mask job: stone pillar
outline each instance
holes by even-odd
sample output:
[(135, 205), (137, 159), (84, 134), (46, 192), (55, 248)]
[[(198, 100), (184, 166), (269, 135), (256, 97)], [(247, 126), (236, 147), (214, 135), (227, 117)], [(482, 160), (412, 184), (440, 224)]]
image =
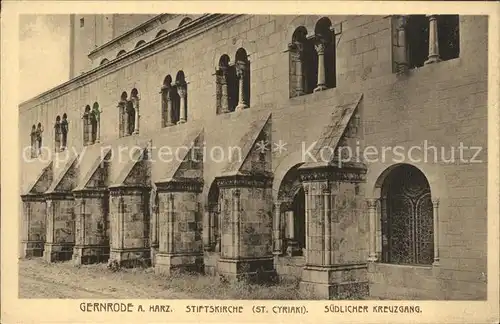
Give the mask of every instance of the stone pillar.
[(100, 111), (97, 117), (96, 126), (96, 143), (100, 143), (100, 113), (101, 113)]
[(141, 186), (118, 186), (109, 188), (110, 192), (109, 214), (110, 222), (110, 235), (111, 239), (110, 248), (110, 262), (116, 262), (121, 266), (128, 267), (150, 265), (149, 228), (149, 214), (146, 210), (146, 196), (149, 188)]
[(406, 38), (406, 24), (407, 16), (399, 16), (397, 19), (397, 59), (397, 73), (402, 74), (406, 73), (409, 67)]
[(236, 70), (238, 81), (238, 89), (239, 93), (238, 98), (238, 105), (236, 106), (236, 110), (241, 110), (249, 107), (248, 106), (245, 90), (245, 85), (246, 87), (245, 80), (248, 72), (247, 70), (247, 66), (246, 62), (241, 61), (237, 61), (239, 62), (236, 62)]
[(46, 261), (51, 262), (71, 260), (74, 246), (75, 244), (75, 221), (73, 203), (74, 205), (74, 199), (71, 193), (54, 192), (47, 195), (46, 201), (47, 203), (47, 210), (46, 239), (43, 256)]
[(432, 200), (433, 206), (433, 217), (434, 243), (433, 241), (434, 249), (434, 258), (433, 265), (437, 266), (438, 265), (440, 260), (439, 253), (439, 198), (438, 200), (437, 198)]
[(22, 258), (43, 257), (44, 246), (46, 235), (46, 219), (47, 215), (45, 197), (41, 194), (30, 194), (22, 196), (23, 215), (21, 240), (22, 248)]
[(162, 99), (162, 115), (163, 113), (162, 127), (166, 127), (171, 126), (173, 125), (172, 120), (172, 109), (171, 86), (167, 85), (163, 85), (161, 89)]
[(216, 178), (223, 198), (221, 215), (222, 223), (221, 255), (218, 263), (218, 274), (226, 280), (268, 281), (276, 279), (276, 273), (274, 268), (272, 250), (272, 179), (265, 176), (248, 175), (236, 175)]
[(120, 125), (119, 136), (122, 137), (128, 135), (128, 120), (126, 112), (126, 100), (122, 100), (118, 103), (117, 107), (119, 111), (119, 119)]
[(151, 262), (154, 267), (156, 260), (156, 256), (158, 252), (159, 244), (159, 225), (158, 227), (159, 209), (156, 189), (151, 191), (150, 198), (150, 213), (151, 217), (150, 222), (150, 236)]
[(295, 95), (298, 96), (304, 95), (305, 91), (304, 90), (304, 84), (303, 59), (303, 46), (301, 42), (297, 42), (292, 44), (290, 49), (291, 59), (295, 66)]
[(211, 251), (212, 249), (212, 214), (209, 207), (207, 205), (203, 214), (203, 247), (205, 251)]
[(318, 56), (318, 76), (317, 85), (315, 89), (314, 88), (314, 92), (321, 91), (327, 89), (326, 85), (325, 68), (325, 43), (321, 41), (319, 41), (315, 44), (315, 48)]
[[(345, 170), (330, 166), (316, 167), (305, 166), (298, 168), (306, 196), (306, 264), (302, 273), (302, 279), (299, 290), (326, 299), (341, 295), (348, 296), (368, 295), (367, 262), (361, 258), (359, 250), (363, 242), (367, 242), (367, 237), (363, 235), (363, 221), (359, 214), (358, 201), (354, 192), (355, 184), (364, 180), (365, 169), (353, 169)], [(341, 199), (342, 205), (336, 202)], [(359, 234), (353, 236), (353, 231)]]
[(133, 134), (139, 134), (139, 124), (140, 120), (139, 101), (140, 99), (136, 96), (134, 97), (131, 98), (131, 99), (135, 113), (134, 117), (135, 117), (134, 125), (134, 129)]
[(367, 209), (369, 220), (369, 231), (370, 235), (369, 240), (369, 246), (368, 261), (373, 262), (377, 261), (376, 245), (377, 231), (376, 226), (376, 222), (377, 216), (376, 218), (377, 199), (370, 198), (366, 200), (368, 211)]
[(160, 209), (159, 216), (159, 249), (156, 256), (155, 273), (171, 275), (174, 270), (185, 271), (201, 272), (203, 268), (202, 225), (202, 212), (199, 201), (202, 190), (202, 182), (196, 179), (185, 179), (181, 181), (174, 180), (157, 184)]
[(187, 108), (186, 104), (187, 86), (186, 84), (179, 84), (177, 88), (178, 93), (180, 98), (180, 113), (179, 120), (176, 124), (181, 124), (186, 123), (187, 117)]
[(220, 80), (221, 88), (221, 113), (228, 113), (229, 111), (228, 84), (227, 80), (228, 74), (228, 67), (222, 67), (220, 68), (221, 72), (221, 76)]
[(291, 206), (291, 201), (285, 205), (287, 210), (283, 213), (284, 219), (286, 223), (286, 246), (287, 244), (286, 254), (289, 256), (294, 256), (301, 255), (302, 250), (299, 246), (298, 242), (296, 241), (295, 234), (295, 218), (294, 211), (290, 210)]
[(279, 256), (283, 254), (283, 246), (282, 227), (283, 227), (281, 223), (282, 218), (281, 207), (281, 202), (277, 202), (273, 205), (275, 206), (274, 212), (273, 227), (273, 237), (274, 243), (273, 254), (277, 256)]
[(428, 15), (429, 19), (429, 56), (427, 61), (425, 61), (425, 64), (429, 64), (438, 62), (440, 61), (439, 52), (438, 32), (437, 17), (436, 15)]
[(90, 189), (74, 191), (75, 203), (75, 245), (73, 249), (73, 262), (78, 265), (105, 262), (108, 260), (110, 251), (109, 242), (109, 238), (107, 234), (109, 194), (104, 188), (96, 188)]

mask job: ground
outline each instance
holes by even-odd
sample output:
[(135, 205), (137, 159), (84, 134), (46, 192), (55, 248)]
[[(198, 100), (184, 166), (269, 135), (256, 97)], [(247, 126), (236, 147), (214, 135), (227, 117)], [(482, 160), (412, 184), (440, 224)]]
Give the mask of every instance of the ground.
[(241, 283), (231, 284), (222, 283), (215, 277), (196, 275), (176, 275), (167, 278), (155, 274), (153, 268), (122, 269), (115, 272), (108, 270), (105, 264), (74, 266), (71, 262), (49, 263), (44, 262), (41, 258), (19, 261), (19, 298), (79, 298), (162, 299), (267, 299), (287, 300), (312, 299), (300, 293), (298, 289), (298, 282), (281, 283), (273, 286), (251, 285)]

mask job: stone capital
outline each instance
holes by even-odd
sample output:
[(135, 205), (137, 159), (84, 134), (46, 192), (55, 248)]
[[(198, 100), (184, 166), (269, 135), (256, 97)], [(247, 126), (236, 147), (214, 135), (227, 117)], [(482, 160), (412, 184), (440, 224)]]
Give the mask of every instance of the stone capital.
[(185, 98), (187, 93), (186, 86), (186, 84), (184, 83), (181, 83), (177, 84), (177, 91), (179, 95), (181, 98)]
[(367, 198), (366, 201), (368, 209), (375, 209), (377, 205), (378, 199), (376, 198)]
[(315, 42), (314, 46), (316, 51), (318, 55), (324, 55), (325, 50), (326, 46), (324, 42), (320, 40), (319, 40)]

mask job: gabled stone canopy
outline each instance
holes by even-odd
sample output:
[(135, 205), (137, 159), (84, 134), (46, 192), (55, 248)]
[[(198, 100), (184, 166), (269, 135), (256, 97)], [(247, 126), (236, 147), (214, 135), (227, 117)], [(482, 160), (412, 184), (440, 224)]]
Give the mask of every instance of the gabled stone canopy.
[(29, 195), (39, 195), (45, 193), (48, 189), (52, 183), (53, 177), (53, 162), (36, 162), (32, 162), (33, 164), (32, 168), (33, 170), (32, 172), (28, 172), (28, 175), (34, 175), (36, 176), (25, 180), (26, 185), (23, 186), (22, 191), (22, 197)]

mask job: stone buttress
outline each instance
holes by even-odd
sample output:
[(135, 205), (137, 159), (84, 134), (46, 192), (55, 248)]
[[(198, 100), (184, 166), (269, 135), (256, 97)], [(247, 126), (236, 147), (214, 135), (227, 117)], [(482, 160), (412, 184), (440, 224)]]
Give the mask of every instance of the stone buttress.
[(217, 271), (220, 276), (228, 280), (270, 281), (276, 279), (276, 273), (274, 268), (272, 250), (272, 184), (271, 161), (271, 150), (263, 147), (263, 143), (270, 143), (271, 137), (271, 119), (269, 113), (266, 118), (254, 121), (246, 135), (240, 139), (240, 146), (244, 155), (242, 161), (229, 161), (222, 173), (216, 180), (220, 191), (221, 201), (220, 221), (221, 241), (221, 251), (217, 266)]
[(44, 193), (49, 187), (52, 182), (53, 178), (52, 161), (47, 164), (40, 164), (36, 165), (36, 172), (32, 172), (37, 175), (34, 181), (29, 182), (27, 188), (23, 190), (23, 195), (21, 196), (22, 202), (23, 218), (21, 224), (22, 231), (21, 235), (22, 253), (22, 257), (26, 258), (43, 256), (44, 247), (46, 236), (46, 220), (47, 214), (45, 197)]
[(109, 192), (107, 186), (109, 161), (112, 153), (110, 149), (104, 149), (100, 152), (93, 148), (86, 150), (86, 155), (82, 161), (80, 171), (81, 178), (77, 186), (73, 191), (75, 202), (74, 210), (75, 212), (75, 244), (73, 252), (73, 260), (75, 264), (86, 264), (104, 262), (108, 260), (110, 251), (109, 243)]
[(202, 213), (200, 199), (203, 186), (203, 157), (201, 147), (203, 140), (203, 134), (200, 130), (196, 129), (185, 136), (179, 136), (183, 139), (178, 143), (169, 142), (169, 145), (182, 146), (188, 149), (181, 158), (170, 162), (168, 166), (158, 165), (153, 166), (163, 169), (157, 171), (155, 184), (157, 188), (158, 200), (158, 217), (157, 221), (158, 231), (158, 249), (155, 262), (155, 273), (170, 275), (174, 271), (180, 271), (203, 272), (202, 225)]
[[(78, 156), (67, 153), (64, 159), (60, 158), (54, 161), (54, 180), (49, 188), (46, 192), (47, 216), (46, 239), (44, 253), (44, 259), (49, 262), (62, 261), (71, 260), (75, 241), (74, 197), (72, 191), (74, 189), (78, 172)], [(61, 165), (57, 165), (56, 161), (60, 161)]]
[[(150, 229), (149, 200), (150, 188), (149, 183), (150, 173), (148, 161), (148, 156), (147, 143), (142, 143), (139, 147), (135, 147), (133, 152), (130, 152), (129, 159), (120, 165), (120, 171), (118, 177), (109, 187), (109, 209), (110, 231), (110, 253), (109, 262), (114, 262), (121, 266), (127, 267), (140, 265), (145, 266), (150, 265), (150, 259), (149, 234)], [(120, 159), (113, 157), (113, 163), (117, 163)]]

